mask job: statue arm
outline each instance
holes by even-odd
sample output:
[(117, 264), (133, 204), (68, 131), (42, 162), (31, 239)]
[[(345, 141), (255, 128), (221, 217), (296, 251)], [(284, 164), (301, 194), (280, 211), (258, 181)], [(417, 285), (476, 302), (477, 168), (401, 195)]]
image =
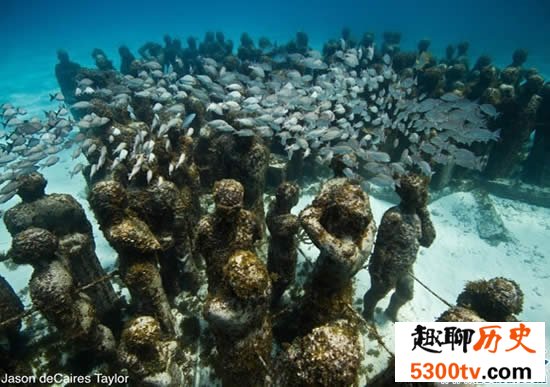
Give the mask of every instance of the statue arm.
[(420, 219), (421, 223), (421, 236), (419, 240), (420, 245), (424, 247), (429, 247), (433, 242), (436, 236), (436, 232), (430, 217), (429, 211), (426, 205), (416, 211)]
[(374, 219), (372, 219), (367, 227), (366, 233), (364, 235), (361, 242), (361, 251), (364, 255), (368, 257), (371, 253), (373, 250), (376, 233), (376, 225), (374, 221)]
[[(257, 219), (254, 215), (253, 220), (253, 239), (254, 243), (257, 242), (262, 239), (262, 226), (259, 219)], [(263, 218), (261, 221), (263, 222)]]
[(332, 235), (324, 228), (320, 222), (321, 214), (321, 209), (313, 207), (310, 207), (303, 210), (300, 215), (300, 219), (302, 226), (316, 247), (327, 254), (333, 256), (338, 256), (342, 255), (347, 256), (351, 256), (357, 253), (358, 248), (352, 241), (342, 241)]
[(268, 218), (268, 222), (267, 222), (270, 233), (275, 234), (281, 236), (289, 236), (293, 235), (297, 233), (300, 225), (297, 216), (292, 214), (286, 214), (282, 215), (276, 215)]
[(198, 224), (196, 236), (194, 242), (194, 250), (193, 255), (198, 257), (199, 256), (203, 256), (204, 252), (208, 245), (207, 236), (211, 230), (208, 223), (205, 219), (201, 219)]

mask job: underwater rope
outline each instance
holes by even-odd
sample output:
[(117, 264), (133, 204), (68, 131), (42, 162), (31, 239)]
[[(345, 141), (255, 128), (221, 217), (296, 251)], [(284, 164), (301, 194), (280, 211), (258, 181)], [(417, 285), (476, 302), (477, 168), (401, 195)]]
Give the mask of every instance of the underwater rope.
[(300, 230), (298, 234), (298, 240), (302, 243), (306, 245), (313, 245), (313, 243), (306, 232), (304, 231), (306, 230)]
[[(100, 283), (110, 279), (115, 276), (119, 274), (119, 270), (113, 270), (113, 271), (91, 282), (80, 287), (75, 288), (74, 291), (75, 293), (86, 290)], [(7, 325), (11, 323), (24, 318), (34, 313), (40, 311), (36, 307), (32, 306), (27, 310), (17, 315), (3, 321), (0, 321), (0, 329)], [(47, 310), (54, 308), (51, 306), (44, 309)]]
[[(346, 304), (346, 306), (367, 328), (377, 341), (392, 358), (394, 355), (385, 344), (378, 332), (375, 325), (366, 321), (350, 304)], [(84, 291), (100, 283), (110, 279), (119, 274), (119, 270), (113, 270), (113, 271), (89, 283), (75, 289), (74, 292)], [(34, 307), (31, 308), (15, 316), (0, 322), (0, 329), (7, 325), (20, 319), (22, 319), (36, 312), (40, 312)], [(408, 272), (409, 275), (430, 293), (449, 307), (454, 306), (448, 302), (432, 290), (415, 276), (412, 272)], [(300, 253), (305, 256), (305, 254), (299, 249)]]
[(370, 332), (375, 338), (376, 340), (384, 349), (390, 356), (392, 358), (394, 357), (394, 353), (387, 347), (383, 340), (381, 336), (378, 332), (374, 324), (365, 320), (363, 316), (353, 308), (353, 306), (348, 303), (345, 303), (346, 308), (350, 310), (363, 325), (367, 327)]
[(447, 301), (437, 294), (432, 290), (425, 284), (421, 281), (410, 271), (408, 271), (408, 274), (423, 287), (429, 292), (446, 305), (451, 308), (453, 305)]

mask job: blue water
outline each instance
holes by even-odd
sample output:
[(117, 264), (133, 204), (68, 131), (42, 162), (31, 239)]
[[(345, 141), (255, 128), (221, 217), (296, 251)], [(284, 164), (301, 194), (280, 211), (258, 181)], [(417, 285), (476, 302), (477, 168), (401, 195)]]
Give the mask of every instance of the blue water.
[(67, 49), (73, 60), (85, 65), (92, 65), (90, 54), (94, 47), (102, 48), (118, 65), (118, 46), (125, 43), (134, 52), (147, 40), (162, 41), (163, 34), (168, 33), (183, 40), (190, 35), (202, 38), (207, 30), (220, 30), (237, 43), (241, 32), (247, 31), (254, 39), (262, 35), (280, 43), (288, 41), (298, 30), (307, 31), (311, 47), (319, 49), (328, 38), (338, 38), (343, 27), (348, 26), (358, 39), (366, 31), (375, 32), (379, 42), (384, 31), (393, 30), (402, 32), (402, 50), (413, 50), (420, 38), (430, 38), (432, 42), (431, 50), (441, 57), (447, 44), (468, 40), (472, 62), (478, 54), (488, 53), (500, 67), (509, 64), (512, 51), (520, 46), (529, 50), (529, 59), (526, 65), (536, 67), (543, 73), (550, 74), (550, 51), (547, 40), (550, 35), (550, 3), (545, 0), (501, 1), (476, 0), (446, 1), (442, 0), (338, 1), (289, 0), (256, 2), (243, 0), (177, 1), (83, 0), (79, 1), (59, 0), (3, 0), (0, 13), (1, 51), (3, 55), (0, 64), (0, 99), (31, 105), (34, 101), (28, 94), (45, 93), (56, 88), (53, 70), (56, 60), (55, 53), (58, 48)]

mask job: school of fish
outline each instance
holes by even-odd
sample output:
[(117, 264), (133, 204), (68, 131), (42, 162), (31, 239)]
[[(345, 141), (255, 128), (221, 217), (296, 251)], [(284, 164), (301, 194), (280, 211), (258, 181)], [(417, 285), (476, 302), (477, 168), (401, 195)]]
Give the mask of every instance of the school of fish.
[[(202, 58), (202, 69), (180, 77), (173, 71), (154, 61), (144, 61), (142, 70), (137, 77), (121, 76), (119, 85), (110, 89), (97, 87), (92, 80), (86, 78), (79, 81), (75, 96), (84, 95), (105, 101), (109, 107), (126, 109), (134, 120), (134, 98), (145, 97), (152, 99), (154, 116), (151, 126), (140, 122), (133, 143), (118, 141), (120, 131), (114, 122), (93, 112), (93, 103), (83, 100), (66, 107), (62, 93), (51, 94), (50, 99), (59, 105), (57, 109), (45, 112), (45, 117), (29, 117), (25, 109), (6, 103), (0, 107), (0, 118), (4, 127), (0, 135), (0, 204), (9, 201), (17, 192), (17, 177), (38, 169), (50, 167), (60, 162), (59, 152), (71, 148), (73, 161), (83, 153), (88, 156), (96, 152), (99, 156), (89, 170), (90, 177), (106, 166), (105, 160), (114, 160), (108, 165), (111, 169), (122, 162), (129, 163), (129, 181), (138, 173), (145, 171), (148, 183), (155, 181), (154, 172), (146, 166), (155, 160), (155, 144), (162, 143), (167, 150), (172, 148), (168, 134), (174, 130), (193, 137), (225, 132), (240, 136), (259, 136), (269, 141), (279, 141), (290, 160), (297, 151), (303, 159), (311, 158), (316, 162), (327, 165), (339, 154), (346, 166), (344, 172), (348, 177), (383, 186), (393, 186), (396, 176), (414, 168), (429, 176), (436, 165), (452, 163), (470, 169), (483, 170), (485, 159), (468, 149), (472, 144), (499, 140), (499, 131), (488, 130), (488, 122), (499, 115), (494, 107), (465, 99), (456, 94), (448, 93), (436, 99), (417, 94), (417, 79), (402, 78), (393, 70), (391, 57), (387, 54), (377, 61), (374, 57), (374, 49), (348, 48), (343, 45), (327, 62), (319, 51), (310, 50), (306, 55), (289, 54), (275, 61), (250, 64), (246, 73), (230, 71), (211, 58)], [(98, 128), (108, 128), (114, 152), (89, 140), (86, 132)], [(195, 112), (187, 111), (183, 103), (189, 96), (197, 99), (205, 106), (205, 119), (198, 121)], [(191, 155), (181, 153), (170, 165), (170, 173), (182, 166)], [(70, 172), (71, 177), (83, 171), (86, 164), (76, 161)], [(80, 120), (74, 120), (70, 112), (79, 112)]]

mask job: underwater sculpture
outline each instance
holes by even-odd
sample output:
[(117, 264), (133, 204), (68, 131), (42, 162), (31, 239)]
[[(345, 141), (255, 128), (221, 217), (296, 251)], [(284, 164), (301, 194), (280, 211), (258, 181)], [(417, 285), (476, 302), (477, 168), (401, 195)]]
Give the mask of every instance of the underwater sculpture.
[(130, 75), (137, 76), (137, 71), (133, 67), (133, 62), (135, 61), (135, 57), (126, 45), (121, 45), (118, 50), (120, 57), (121, 62), (120, 67), (120, 73), (124, 75)]
[(270, 384), (268, 378), (271, 367), (272, 335), (271, 330), (271, 318), (269, 314), (269, 307), (271, 300), (271, 280), (264, 263), (252, 251), (238, 250), (230, 255), (223, 267), (222, 282), (214, 291), (210, 291), (204, 306), (204, 316), (215, 338), (218, 357), (215, 366), (224, 386), (266, 386)]
[(163, 46), (155, 42), (151, 42), (149, 41), (142, 45), (138, 50), (139, 53), (143, 59), (148, 60), (155, 60), (162, 65), (164, 65), (164, 51)]
[(326, 386), (343, 387), (357, 384), (357, 377), (362, 358), (361, 341), (355, 330), (354, 326), (345, 320), (337, 320), (315, 328), (307, 335), (297, 339), (279, 356), (276, 371), (276, 386), (294, 386), (298, 387), (315, 386)]
[(441, 322), (482, 322), (486, 321), (477, 314), (476, 312), (469, 308), (462, 306), (453, 306), (445, 311), (438, 317), (436, 321)]
[(253, 252), (255, 242), (260, 239), (260, 227), (254, 214), (244, 209), (244, 193), (243, 186), (235, 180), (225, 179), (215, 183), (213, 193), (215, 208), (214, 212), (202, 218), (197, 227), (196, 250), (205, 259), (208, 284), (208, 294), (203, 313), (214, 335), (218, 352), (217, 368), (224, 385), (233, 386), (239, 385), (254, 386), (265, 385), (271, 356), (271, 324), (268, 313), (271, 300), (271, 280), (266, 267)]
[(112, 61), (107, 58), (107, 56), (103, 50), (98, 48), (94, 48), (91, 54), (91, 55), (95, 62), (97, 68), (101, 71), (105, 71), (114, 70), (114, 67)]
[[(99, 181), (112, 179), (128, 187), (126, 191), (129, 209), (133, 211), (141, 221), (145, 222), (161, 244), (159, 259), (164, 286), (170, 299), (180, 292), (182, 285), (177, 277), (185, 265), (178, 262), (191, 254), (194, 236), (194, 225), (198, 222), (200, 215), (199, 193), (200, 187), (199, 173), (192, 158), (193, 141), (191, 137), (172, 128), (172, 132), (167, 133), (163, 126), (164, 135), (153, 133), (145, 122), (134, 122), (128, 125), (110, 121), (111, 125), (90, 128), (86, 142), (82, 147), (84, 153), (90, 165), (82, 168), (89, 187)], [(159, 116), (152, 111), (148, 101), (136, 106), (135, 113), (149, 117), (158, 124)], [(134, 165), (129, 165), (129, 160), (140, 160)], [(97, 100), (93, 100), (94, 109), (98, 106)], [(176, 124), (181, 125), (183, 120), (175, 120)], [(178, 106), (183, 111), (183, 105)], [(120, 117), (112, 116), (115, 120)], [(134, 145), (130, 148), (132, 141)]]
[(273, 279), (273, 286), (272, 305), (276, 305), (279, 301), (284, 292), (294, 281), (296, 271), (298, 240), (297, 235), (300, 227), (300, 223), (298, 217), (290, 212), (292, 208), (298, 203), (300, 192), (298, 185), (284, 181), (277, 189), (274, 201), (270, 205), (266, 218), (266, 222), (270, 234), (268, 252), (267, 267)]
[(179, 53), (178, 50), (178, 45), (173, 43), (176, 41), (166, 33), (163, 37), (164, 45), (163, 51), (164, 55), (164, 64), (163, 71), (167, 70), (170, 65), (173, 69), (176, 64), (175, 60)]
[(213, 140), (213, 146), (216, 150), (218, 159), (216, 161), (219, 169), (218, 176), (222, 178), (234, 179), (238, 181), (243, 185), (244, 191), (244, 207), (255, 214), (262, 229), (262, 237), (264, 228), (264, 209), (263, 192), (265, 191), (266, 175), (269, 162), (269, 150), (259, 137), (254, 135), (248, 136), (240, 136), (222, 135)]
[[(170, 301), (187, 285), (181, 281), (182, 272), (189, 269), (188, 258), (192, 255), (195, 226), (199, 219), (200, 213), (200, 206), (196, 193), (199, 188), (198, 175), (192, 162), (183, 163), (170, 173), (170, 180), (165, 180), (160, 176), (156, 184), (145, 185), (141, 171), (131, 186), (126, 189), (126, 194), (128, 201), (128, 207), (139, 219), (145, 223), (158, 241), (160, 245), (158, 256), (163, 285)], [(173, 169), (175, 164), (169, 161), (172, 156), (167, 154), (160, 157), (159, 166), (152, 167), (157, 173), (165, 167)], [(183, 152), (187, 151), (192, 146), (192, 142), (186, 143), (190, 138), (183, 136), (179, 140)], [(125, 173), (113, 174), (117, 181), (126, 181)], [(117, 171), (125, 171), (122, 166)]]
[[(197, 57), (196, 39), (189, 39), (189, 59), (196, 62), (184, 77), (176, 71), (162, 73), (165, 62), (152, 56), (137, 61), (138, 75), (112, 78), (103, 75), (96, 80), (93, 73), (82, 71), (80, 82), (93, 80), (77, 109), (92, 116), (78, 122), (79, 127), (92, 127), (97, 134), (115, 123), (129, 121), (128, 115), (144, 123), (142, 145), (153, 137), (165, 139), (167, 133), (180, 132), (183, 113), (197, 114), (193, 123), (200, 140), (194, 150), (194, 157), (199, 163), (206, 188), (214, 179), (233, 178), (240, 179), (246, 190), (245, 204), (249, 210), (251, 201), (261, 211), (257, 191), (265, 179), (262, 161), (255, 170), (239, 165), (235, 172), (209, 176), (208, 141), (203, 141), (205, 131), (223, 138), (216, 148), (222, 154), (235, 143), (242, 140), (244, 149), (251, 137), (262, 136), (272, 152), (287, 155), (293, 162), (319, 166), (329, 165), (333, 156), (345, 153), (357, 155), (357, 163), (348, 166), (355, 177), (387, 185), (392, 184), (393, 175), (418, 167), (428, 176), (437, 165), (455, 164), (470, 169), (483, 170), (484, 160), (466, 147), (474, 142), (485, 143), (498, 140), (498, 132), (487, 131), (488, 117), (477, 103), (466, 100), (467, 92), (458, 88), (444, 89), (445, 65), (438, 65), (433, 57), (417, 69), (412, 63), (398, 59), (392, 48), (387, 55), (376, 51), (372, 45), (366, 47), (337, 45), (331, 55), (323, 58), (319, 52), (308, 50), (303, 54), (291, 53), (282, 45), (270, 54), (278, 59), (272, 63), (269, 55), (261, 56), (258, 64), (238, 60), (230, 54), (218, 61), (210, 57)], [(155, 183), (157, 175), (153, 162), (144, 163), (140, 157), (129, 157), (125, 163), (149, 168), (153, 174), (148, 184)], [(217, 39), (224, 40), (220, 34), (206, 33), (203, 49)], [(389, 45), (395, 47), (400, 38), (399, 33), (388, 33)], [(299, 180), (303, 171), (290, 167), (288, 177)], [(93, 153), (91, 160), (100, 174), (112, 166), (107, 162), (101, 171)], [(431, 88), (430, 81), (434, 79), (437, 87), (430, 92), (430, 98), (420, 90)], [(243, 33), (243, 46), (254, 47), (251, 38)], [(307, 40), (301, 32), (291, 46)], [(109, 146), (106, 159), (118, 159)], [(423, 76), (415, 77), (416, 71), (430, 73), (424, 83)], [(103, 142), (97, 148), (107, 144), (107, 136), (100, 136)], [(160, 153), (161, 144), (156, 144), (154, 154)], [(403, 67), (408, 66), (397, 73), (394, 65)], [(175, 41), (170, 38), (168, 42), (171, 48)], [(87, 175), (94, 171), (83, 168)], [(248, 153), (243, 149), (243, 160)], [(228, 66), (235, 59), (235, 66)], [(308, 73), (315, 70), (315, 77)], [(411, 58), (416, 59), (416, 51)]]
[(395, 53), (400, 51), (401, 33), (396, 31), (387, 31), (383, 33), (383, 37), (382, 52), (385, 53)]
[(23, 304), (8, 282), (0, 275), (0, 340), (2, 343), (0, 346), (0, 373), (3, 375), (28, 375), (32, 374), (31, 366), (25, 362), (21, 361), (21, 354), (24, 350), (26, 339), (24, 334), (20, 331), (22, 326), (22, 320), (21, 316), (24, 312), (24, 308)]
[(537, 114), (535, 126), (535, 133), (532, 147), (526, 161), (522, 176), (523, 180), (526, 182), (546, 187), (550, 186), (550, 152), (548, 151), (550, 148), (550, 83), (546, 82), (539, 94), (542, 98)]
[(256, 48), (253, 40), (248, 33), (244, 32), (240, 38), (240, 44), (237, 51), (237, 55), (240, 60), (244, 61), (255, 62), (259, 60), (262, 52), (259, 48)]
[(228, 56), (232, 55), (233, 45), (232, 40), (228, 39), (226, 40), (223, 32), (219, 31), (215, 33), (209, 31), (205, 33), (203, 41), (199, 45), (198, 49), (200, 54), (205, 57), (209, 57), (217, 61), (221, 61), (225, 60)]
[(482, 99), (494, 105), (500, 114), (494, 122), (495, 127), (501, 128), (501, 141), (495, 144), (489, 155), (487, 166), (484, 172), (488, 178), (502, 177), (507, 178), (521, 175), (521, 163), (524, 158), (523, 149), (529, 141), (529, 137), (533, 129), (537, 126), (537, 122), (541, 109), (544, 79), (535, 69), (526, 70), (521, 66), (527, 58), (527, 52), (523, 50), (516, 50), (513, 55), (513, 63), (501, 71), (499, 80), (495, 78), (490, 86), (484, 92)]
[(469, 315), (482, 321), (501, 322), (513, 322), (518, 321), (515, 315), (520, 314), (523, 308), (524, 295), (518, 284), (513, 280), (501, 277), (496, 277), (489, 280), (483, 280), (471, 281), (467, 283), (462, 293), (460, 293), (457, 299), (457, 306), (446, 311), (439, 317), (438, 321), (458, 321), (457, 317), (461, 318), (465, 315)]
[(396, 190), (401, 199), (400, 204), (387, 210), (382, 218), (377, 236), (375, 247), (368, 267), (371, 280), (371, 287), (364, 296), (364, 305), (363, 314), (366, 320), (372, 320), (376, 304), (392, 289), (396, 288), (385, 314), (392, 320), (396, 321), (398, 312), (402, 305), (412, 299), (414, 281), (411, 275), (420, 245), (428, 248), (434, 241), (436, 234), (427, 208), (428, 200), (428, 180), (418, 175), (409, 174), (402, 177)]
[(191, 381), (185, 379), (181, 365), (179, 364), (182, 360), (177, 341), (164, 338), (159, 322), (151, 316), (140, 316), (130, 320), (122, 332), (121, 340), (116, 354), (119, 366), (128, 370), (130, 385), (141, 386), (182, 386)]
[(373, 247), (376, 230), (376, 226), (371, 212), (369, 198), (360, 186), (345, 178), (336, 178), (326, 182), (312, 204), (300, 212), (300, 223), (311, 240), (320, 250), (320, 254), (316, 262), (312, 276), (313, 286), (336, 290), (346, 286), (354, 275), (361, 269), (369, 257)]
[(292, 342), (307, 334), (317, 327), (344, 319), (350, 327), (347, 334), (357, 338), (361, 335), (358, 330), (357, 319), (352, 307), (353, 299), (353, 277), (363, 266), (371, 253), (376, 231), (376, 226), (371, 211), (369, 198), (359, 185), (345, 178), (336, 178), (326, 182), (322, 187), (320, 192), (310, 205), (300, 212), (299, 218), (302, 226), (314, 245), (319, 249), (320, 253), (306, 282), (303, 297), (287, 313), (283, 313), (276, 323), (274, 333), (279, 342)]
[(214, 183), (213, 196), (215, 207), (214, 212), (203, 217), (198, 224), (195, 246), (196, 250), (203, 258), (206, 264), (206, 272), (208, 279), (208, 287), (209, 293), (215, 294), (217, 289), (223, 284), (223, 269), (231, 255), (238, 250), (244, 250), (253, 251), (255, 242), (261, 238), (261, 229), (256, 217), (252, 212), (244, 209), (244, 188), (238, 181), (230, 179), (224, 179)]
[(69, 104), (75, 103), (75, 91), (77, 86), (76, 77), (81, 68), (79, 64), (70, 61), (68, 53), (63, 50), (58, 50), (57, 55), (59, 62), (55, 67), (55, 75), (65, 101)]
[(89, 202), (105, 236), (111, 245), (118, 253), (119, 267), (122, 279), (128, 288), (132, 297), (132, 303), (140, 314), (145, 314), (153, 316), (158, 319), (164, 332), (168, 334), (175, 334), (175, 329), (170, 307), (157, 265), (158, 261), (158, 255), (161, 250), (161, 245), (147, 225), (129, 210), (127, 194), (123, 186), (112, 180), (100, 182), (94, 185), (89, 196)]
[[(10, 365), (10, 360), (15, 352), (20, 333), (21, 325), (21, 318), (16, 318), (25, 311), (23, 304), (11, 286), (4, 277), (0, 275), (0, 325), (0, 339), (4, 344), (0, 346), (0, 371), (8, 372), (7, 369)], [(8, 320), (12, 321), (9, 323), (3, 323)]]
[(58, 238), (50, 231), (40, 228), (32, 227), (18, 233), (14, 236), (9, 254), (13, 261), (18, 264), (31, 264), (34, 270), (29, 283), (30, 294), (34, 305), (44, 316), (51, 323), (62, 332), (64, 339), (73, 342), (79, 350), (91, 350), (97, 356), (101, 358), (110, 356), (114, 354), (116, 343), (111, 330), (99, 322), (92, 303), (84, 293), (76, 291), (75, 282), (70, 272), (66, 266), (67, 259), (60, 250)]
[[(45, 194), (46, 180), (39, 172), (33, 172), (18, 179), (18, 194), (23, 201), (7, 211), (4, 217), (4, 221), (10, 234), (14, 236), (27, 229), (33, 227), (45, 229), (54, 234), (59, 245), (59, 249), (65, 260), (75, 286), (83, 286), (98, 280), (106, 275), (95, 252), (95, 243), (91, 225), (87, 218), (83, 208), (72, 196), (65, 194)], [(83, 291), (91, 298), (100, 320), (108, 325), (115, 324), (120, 306), (120, 301), (109, 281), (101, 281)]]
[[(158, 256), (163, 286), (170, 301), (179, 294), (186, 285), (182, 280), (183, 271), (189, 269), (188, 260), (192, 253), (194, 233), (193, 226), (198, 220), (198, 214), (193, 213), (190, 197), (196, 194), (185, 189), (180, 190), (172, 181), (159, 181), (159, 183), (140, 189), (127, 189), (128, 206), (148, 227), (160, 245)], [(186, 263), (180, 262), (187, 256)]]

